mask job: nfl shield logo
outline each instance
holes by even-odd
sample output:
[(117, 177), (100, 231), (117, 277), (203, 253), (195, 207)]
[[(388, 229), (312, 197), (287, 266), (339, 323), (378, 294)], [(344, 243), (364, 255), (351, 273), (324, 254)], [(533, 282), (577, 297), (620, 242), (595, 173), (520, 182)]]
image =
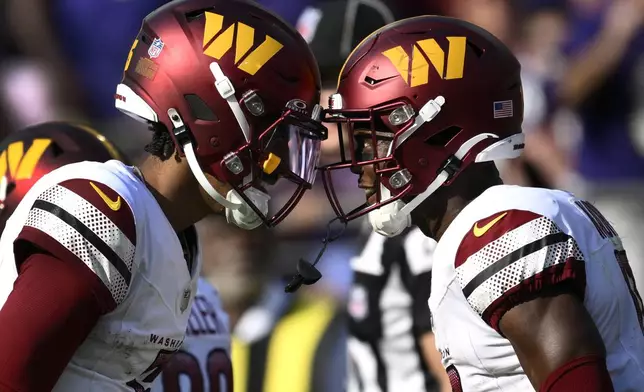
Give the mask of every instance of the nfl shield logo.
[(354, 286), (350, 293), (348, 304), (348, 310), (350, 315), (354, 318), (359, 321), (364, 320), (368, 316), (369, 310), (368, 294), (365, 288), (359, 285)]
[(164, 44), (162, 40), (158, 38), (155, 38), (152, 43), (148, 50), (149, 57), (152, 58), (157, 58), (160, 54), (164, 46)]

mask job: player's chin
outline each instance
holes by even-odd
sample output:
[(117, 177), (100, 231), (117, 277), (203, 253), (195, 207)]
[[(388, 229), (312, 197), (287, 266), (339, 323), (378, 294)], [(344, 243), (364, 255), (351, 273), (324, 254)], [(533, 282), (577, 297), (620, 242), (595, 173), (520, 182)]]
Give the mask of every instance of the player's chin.
[(220, 204), (216, 201), (201, 187), (199, 187), (199, 191), (202, 199), (204, 203), (210, 211), (212, 213), (220, 215), (225, 215), (225, 207)]
[(365, 189), (365, 196), (367, 205), (371, 206), (377, 203), (377, 193), (375, 188), (367, 188), (369, 189)]

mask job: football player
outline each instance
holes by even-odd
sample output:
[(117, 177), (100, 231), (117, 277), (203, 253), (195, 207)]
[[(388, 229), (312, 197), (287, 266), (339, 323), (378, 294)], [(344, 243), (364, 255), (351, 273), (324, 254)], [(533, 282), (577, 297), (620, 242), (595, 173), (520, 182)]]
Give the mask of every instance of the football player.
[[(424, 234), (438, 241), (435, 251), (429, 305), (433, 320), (436, 343), (454, 391), (636, 391), (644, 384), (644, 342), (641, 298), (634, 284), (626, 254), (618, 234), (592, 204), (561, 191), (502, 185), (493, 160), (516, 158), (524, 147), (522, 130), (523, 102), (519, 63), (509, 49), (487, 31), (460, 20), (435, 16), (425, 16), (399, 21), (377, 31), (360, 44), (349, 57), (341, 73), (337, 94), (331, 97), (325, 121), (340, 123), (351, 136), (351, 156), (322, 170), (332, 206), (344, 222), (367, 213), (374, 230), (387, 236), (395, 236), (412, 224), (418, 226)], [(360, 173), (360, 187), (366, 189), (368, 202), (352, 212), (340, 205), (334, 191), (332, 173), (347, 166)]]
[[(138, 167), (129, 167), (118, 161), (76, 163), (54, 170), (33, 185), (8, 221), (0, 241), (0, 262), (17, 274), (11, 293), (0, 301), (0, 386), (8, 391), (79, 390), (146, 391), (167, 360), (182, 345), (201, 266), (194, 223), (211, 213), (224, 215), (230, 223), (249, 230), (262, 224), (274, 226), (284, 219), (313, 181), (321, 141), (327, 133), (318, 121), (320, 78), (315, 60), (302, 36), (280, 19), (249, 0), (184, 0), (171, 2), (147, 16), (126, 60), (124, 76), (116, 91), (116, 108), (150, 125), (155, 132), (145, 150), (151, 155)], [(269, 213), (268, 204), (272, 184), (284, 191), (283, 183), (292, 183), (292, 196), (277, 210)], [(8, 164), (20, 176), (23, 165), (9, 159)]]
[[(36, 125), (14, 133), (0, 144), (0, 165), (4, 165), (4, 173), (0, 180), (0, 230), (4, 229), (7, 220), (30, 187), (44, 175), (67, 164), (91, 160), (103, 162), (113, 159), (124, 161), (123, 156), (116, 147), (94, 129), (83, 125), (60, 122), (49, 122)], [(222, 391), (230, 390), (232, 384), (230, 358), (230, 336), (227, 315), (223, 309), (217, 291), (202, 277), (198, 282), (197, 293), (194, 299), (185, 340), (181, 351), (175, 354), (165, 367), (161, 377), (157, 377), (156, 384), (162, 384), (164, 388), (159, 390), (181, 390), (172, 386), (179, 383), (179, 374), (187, 375), (191, 384), (208, 385), (209, 379), (200, 381), (201, 374), (214, 375), (225, 383)], [(12, 288), (12, 282), (0, 285), (3, 299)], [(20, 162), (12, 168), (7, 166), (7, 162)], [(17, 169), (25, 164), (22, 174), (18, 175)], [(201, 364), (209, 364), (201, 372)], [(2, 279), (12, 275), (2, 273)], [(2, 264), (6, 269), (9, 264)]]

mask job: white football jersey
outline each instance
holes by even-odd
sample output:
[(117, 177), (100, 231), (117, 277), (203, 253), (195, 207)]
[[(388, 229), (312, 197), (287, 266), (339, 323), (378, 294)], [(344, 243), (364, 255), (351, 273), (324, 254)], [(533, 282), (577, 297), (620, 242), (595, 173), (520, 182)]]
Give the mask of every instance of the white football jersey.
[[(101, 279), (112, 295), (117, 306), (114, 310), (102, 316), (86, 340), (77, 350), (55, 386), (53, 391), (145, 391), (160, 372), (161, 365), (182, 346), (201, 266), (195, 230), (185, 255), (181, 241), (143, 181), (134, 173), (134, 169), (115, 160), (106, 163), (86, 162), (67, 165), (48, 174), (38, 181), (25, 196), (9, 220), (0, 240), (0, 307), (5, 302), (17, 275), (13, 253), (14, 239), (23, 237), (52, 252), (62, 252), (83, 262)], [(187, 259), (192, 262), (192, 271), (188, 270)]]
[(628, 262), (617, 233), (591, 204), (562, 191), (501, 185), (490, 188), (464, 208), (448, 228), (435, 249), (431, 295), (429, 304), (433, 318), (435, 339), (454, 391), (529, 391), (534, 390), (523, 370), (510, 342), (500, 334), (498, 325), (503, 314), (515, 304), (535, 298), (541, 291), (562, 283), (568, 285), (583, 302), (603, 339), (606, 348), (608, 368), (616, 391), (641, 391), (644, 384), (644, 338), (642, 326), (641, 300), (635, 288)]
[(348, 392), (375, 392), (398, 391), (423, 392), (432, 390), (434, 382), (425, 363), (419, 339), (422, 334), (430, 332), (429, 313), (427, 306), (435, 241), (423, 235), (416, 227), (397, 237), (387, 238), (375, 232), (371, 234), (360, 255), (351, 260), (354, 277), (348, 302), (349, 325), (350, 335), (348, 341)]
[(185, 339), (183, 345), (163, 368), (161, 375), (154, 382), (152, 392), (210, 391), (225, 392), (233, 392), (232, 366), (230, 354), (231, 342), (228, 315), (223, 309), (218, 293), (214, 287), (201, 277), (198, 284), (198, 289), (193, 304)]

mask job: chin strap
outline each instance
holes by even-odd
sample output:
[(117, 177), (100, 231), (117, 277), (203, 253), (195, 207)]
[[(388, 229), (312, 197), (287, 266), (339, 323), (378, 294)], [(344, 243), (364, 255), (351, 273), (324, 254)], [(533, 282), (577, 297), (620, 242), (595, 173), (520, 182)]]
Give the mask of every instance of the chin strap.
[[(205, 176), (198, 163), (191, 143), (184, 144), (184, 152), (188, 161), (191, 171), (201, 186), (210, 197), (220, 204), (225, 207), (227, 221), (245, 230), (251, 230), (261, 226), (263, 222), (260, 217), (239, 195), (234, 189), (230, 190), (225, 198), (215, 190)], [(255, 188), (251, 187), (244, 191), (245, 196), (257, 207), (265, 217), (268, 212), (268, 201), (271, 199), (269, 195)]]
[(191, 141), (183, 145), (183, 149), (191, 171), (205, 192), (214, 200), (226, 208), (232, 210), (239, 210), (243, 204), (243, 200), (232, 200), (227, 197), (225, 198), (215, 190), (206, 177), (201, 168), (198, 162)]
[[(181, 145), (191, 171), (200, 185), (209, 196), (218, 203), (225, 207), (226, 213), (227, 221), (234, 224), (243, 229), (250, 230), (256, 228), (262, 224), (262, 220), (252, 208), (239, 196), (235, 190), (230, 190), (225, 198), (218, 192), (214, 188), (210, 183), (203, 172), (197, 160), (192, 142), (188, 136), (188, 131), (178, 113), (174, 108), (169, 108), (168, 113), (174, 127), (174, 133), (177, 140)], [(268, 213), (268, 203), (270, 196), (254, 188), (250, 187), (243, 193), (248, 197), (264, 216)]]
[[(390, 203), (368, 213), (368, 219), (374, 232), (387, 237), (393, 237), (402, 233), (405, 229), (411, 225), (411, 216), (408, 214), (400, 214), (400, 210), (406, 205), (402, 200), (397, 200)], [(386, 199), (391, 197), (390, 191), (385, 186), (380, 185), (381, 198)]]
[[(368, 216), (369, 221), (374, 231), (386, 237), (393, 237), (402, 233), (405, 229), (411, 225), (411, 211), (427, 197), (442, 185), (447, 180), (442, 177), (442, 171), (423, 194), (419, 195), (408, 205), (401, 200), (397, 200), (370, 212)], [(396, 145), (390, 144), (388, 155), (393, 154), (393, 150), (399, 146), (424, 124), (433, 120), (440, 112), (445, 102), (444, 96), (439, 96), (434, 99), (428, 101), (420, 110), (413, 123), (401, 136), (398, 140)], [(387, 200), (391, 195), (390, 190), (381, 184), (380, 187), (381, 198)], [(422, 198), (419, 202), (415, 201)]]
[[(226, 209), (226, 217), (228, 222), (232, 223), (245, 230), (252, 230), (262, 225), (263, 221), (256, 213), (239, 195), (235, 190), (230, 190), (227, 195), (227, 201), (238, 203), (242, 203), (241, 207), (237, 209)], [(265, 217), (268, 212), (268, 201), (271, 199), (269, 195), (256, 189), (257, 188), (249, 187), (244, 193), (249, 200), (261, 211)]]
[[(373, 211), (369, 212), (369, 220), (374, 231), (386, 237), (394, 237), (402, 233), (405, 229), (411, 225), (411, 212), (427, 198), (446, 182), (450, 177), (447, 171), (443, 170), (429, 186), (424, 192), (418, 195), (407, 204), (401, 200), (397, 200)], [(381, 196), (390, 196), (390, 192), (387, 188), (381, 185)]]

